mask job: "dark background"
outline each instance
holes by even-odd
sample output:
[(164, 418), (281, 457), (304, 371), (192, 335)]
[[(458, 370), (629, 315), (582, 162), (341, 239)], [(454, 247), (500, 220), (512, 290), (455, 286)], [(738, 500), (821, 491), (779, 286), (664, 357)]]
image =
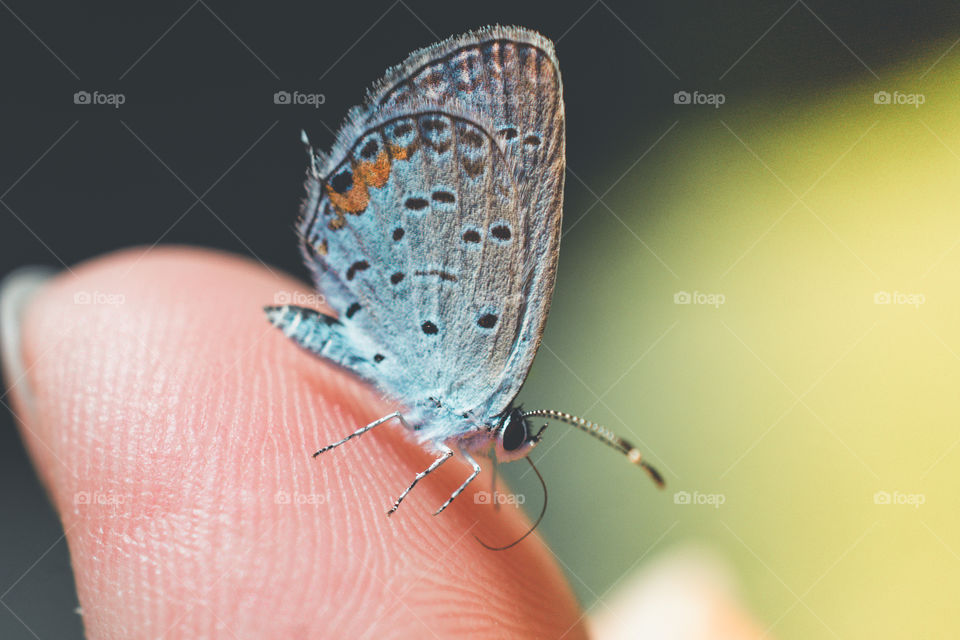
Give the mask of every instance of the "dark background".
[[(0, 275), (26, 264), (70, 265), (125, 246), (183, 242), (245, 254), (305, 277), (292, 233), (306, 160), (298, 138), (302, 127), (320, 149), (329, 147), (342, 117), (387, 66), (400, 62), (408, 52), (447, 36), (492, 23), (532, 27), (556, 41), (565, 86), (569, 165), (598, 194), (620, 174), (610, 159), (636, 156), (637, 135), (649, 144), (679, 117), (671, 95), (680, 89), (775, 96), (781, 101), (868, 74), (863, 63), (874, 68), (895, 64), (935, 41), (955, 37), (960, 21), (955, 3), (833, 2), (520, 2), (286, 2), (242, 5), (214, 0), (141, 6), (137, 2), (59, 3), (0, 0), (0, 54), (3, 88), (0, 94)], [(0, 509), (5, 523), (0, 536), (0, 638), (80, 638), (82, 631), (62, 529), (31, 469), (7, 409), (0, 416)], [(273, 93), (282, 90), (325, 94), (321, 107), (274, 105)], [(566, 220), (594, 202), (586, 186), (568, 178)], [(122, 107), (73, 104), (77, 90), (125, 94)], [(624, 221), (636, 225), (658, 212), (639, 208)], [(566, 251), (574, 253), (587, 227), (565, 241)], [(750, 54), (723, 75), (756, 42)]]

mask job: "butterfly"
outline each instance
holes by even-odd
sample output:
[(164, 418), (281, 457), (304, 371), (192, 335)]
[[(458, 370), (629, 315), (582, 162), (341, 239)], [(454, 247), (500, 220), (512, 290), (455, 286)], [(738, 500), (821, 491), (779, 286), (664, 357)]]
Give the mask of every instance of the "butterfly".
[(545, 426), (534, 432), (530, 418), (545, 418), (577, 427), (622, 452), (662, 486), (663, 480), (632, 445), (596, 423), (554, 410), (525, 411), (514, 403), (540, 344), (554, 286), (560, 239), (565, 163), (565, 125), (561, 78), (553, 44), (540, 34), (523, 28), (494, 26), (451, 38), (415, 52), (371, 87), (363, 104), (351, 109), (330, 153), (316, 152), (303, 135), (311, 159), (298, 229), (301, 250), (315, 282), (338, 317), (291, 305), (265, 307), (268, 319), (300, 347), (359, 376), (405, 407), (373, 422), (314, 453), (315, 457), (395, 419), (437, 457), (398, 497), (387, 515), (392, 514), (417, 483), (457, 454), (472, 466), (472, 473), (435, 512), (439, 515), (482, 471), (474, 456), (494, 454), (497, 461), (511, 461), (526, 457), (541, 439)]

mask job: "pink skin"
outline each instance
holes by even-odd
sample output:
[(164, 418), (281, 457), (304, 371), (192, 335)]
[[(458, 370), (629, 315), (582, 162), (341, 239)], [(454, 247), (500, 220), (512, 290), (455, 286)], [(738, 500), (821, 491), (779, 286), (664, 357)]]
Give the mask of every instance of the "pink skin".
[[(433, 458), (391, 422), (314, 460), (311, 452), (394, 410), (368, 386), (298, 349), (267, 322), (261, 309), (280, 291), (311, 292), (308, 286), (243, 259), (209, 251), (171, 248), (127, 251), (91, 261), (45, 285), (25, 310), (21, 348), (27, 373), (13, 391), (26, 445), (64, 523), (88, 637), (94, 639), (233, 637), (295, 638), (424, 637), (586, 637), (580, 610), (550, 551), (534, 535), (506, 552), (491, 552), (476, 543), (471, 532), (492, 544), (505, 544), (525, 533), (529, 523), (518, 510), (475, 503), (474, 494), (489, 487), (490, 477), (478, 478), (441, 516), (430, 515), (471, 472), (468, 465), (452, 460), (418, 485), (391, 519), (384, 514), (395, 498)], [(121, 304), (75, 304), (78, 291), (123, 295)]]

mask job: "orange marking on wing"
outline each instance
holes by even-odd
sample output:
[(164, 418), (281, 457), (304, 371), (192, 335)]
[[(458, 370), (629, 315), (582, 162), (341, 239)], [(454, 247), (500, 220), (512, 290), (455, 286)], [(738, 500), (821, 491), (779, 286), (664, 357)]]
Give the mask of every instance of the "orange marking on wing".
[(408, 148), (398, 145), (388, 144), (387, 148), (390, 155), (392, 159), (399, 160), (406, 160), (409, 156), (408, 152)]
[(328, 183), (326, 187), (326, 191), (337, 217), (328, 223), (328, 227), (333, 230), (342, 228), (346, 223), (345, 214), (361, 215), (369, 205), (370, 199), (369, 187), (382, 188), (387, 184), (390, 175), (392, 159), (406, 160), (416, 149), (414, 143), (408, 147), (403, 147), (396, 145), (388, 145), (387, 150), (382, 150), (373, 162), (361, 161), (352, 163), (353, 183), (350, 189), (343, 193), (336, 193)]
[(389, 144), (387, 146), (391, 159), (396, 160), (408, 160), (418, 148), (418, 142), (414, 141), (408, 146)]
[(329, 199), (341, 216), (343, 212), (355, 214), (361, 213), (365, 210), (369, 203), (369, 193), (366, 184), (359, 174), (355, 171), (353, 184), (351, 188), (342, 194), (335, 192), (329, 184), (326, 187)]
[(382, 188), (388, 181), (391, 166), (390, 159), (386, 151), (381, 151), (373, 162), (358, 162), (355, 171), (355, 176), (367, 185), (377, 188)]

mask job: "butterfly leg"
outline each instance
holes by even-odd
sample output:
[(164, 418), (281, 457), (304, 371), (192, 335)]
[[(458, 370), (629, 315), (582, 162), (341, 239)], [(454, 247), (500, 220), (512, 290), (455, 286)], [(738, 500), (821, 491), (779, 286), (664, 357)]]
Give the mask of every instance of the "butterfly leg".
[(405, 427), (410, 428), (410, 426), (402, 416), (398, 410), (367, 425), (338, 441), (322, 448), (313, 454), (314, 458), (325, 452), (347, 442), (351, 439), (359, 436), (379, 425), (393, 418), (398, 418)]
[(457, 489), (453, 493), (447, 500), (433, 515), (438, 515), (446, 509), (452, 502), (478, 475), (481, 471), (480, 465), (466, 452), (460, 447), (460, 454), (473, 466), (473, 471), (464, 483)]
[(387, 513), (388, 516), (392, 515), (397, 509), (402, 501), (407, 495), (421, 479), (438, 468), (441, 464), (449, 459), (454, 454), (453, 450), (443, 444), (440, 445), (442, 453), (427, 469), (422, 472), (418, 473), (413, 481), (402, 493), (397, 499), (392, 507)]

